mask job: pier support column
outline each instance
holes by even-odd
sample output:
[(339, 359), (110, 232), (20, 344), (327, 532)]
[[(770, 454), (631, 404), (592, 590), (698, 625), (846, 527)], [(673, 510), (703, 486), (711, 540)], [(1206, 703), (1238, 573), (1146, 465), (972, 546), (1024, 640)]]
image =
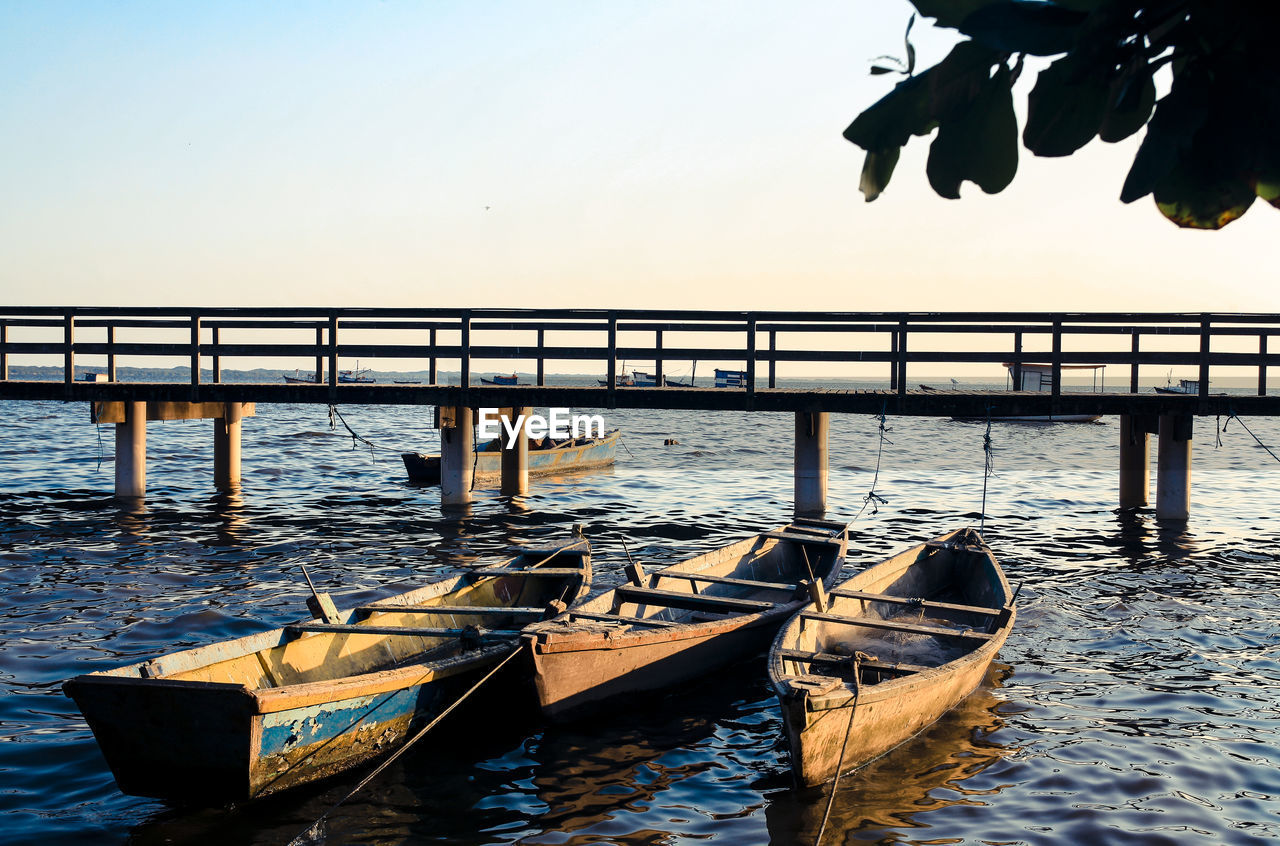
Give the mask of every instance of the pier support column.
[(119, 499), (141, 498), (145, 496), (146, 482), (146, 438), (147, 406), (145, 402), (124, 402), (125, 422), (116, 423), (115, 450), (115, 496)]
[(1139, 508), (1147, 505), (1149, 501), (1149, 440), (1148, 431), (1141, 420), (1133, 415), (1120, 415), (1119, 495), (1119, 507), (1123, 509)]
[(1161, 415), (1159, 419), (1156, 503), (1156, 518), (1166, 520), (1188, 520), (1189, 514), (1193, 416), (1189, 415)]
[(507, 426), (503, 426), (501, 437), (503, 444), (501, 463), (501, 493), (505, 495), (517, 496), (528, 494), (528, 437), (524, 426), (532, 412), (532, 407), (517, 407), (512, 409), (502, 409), (502, 416), (514, 427), (515, 421), (519, 420), (519, 430), (516, 435), (514, 444), (507, 445)]
[(473, 410), (465, 407), (455, 407), (441, 417), (451, 418), (450, 425), (443, 425), (440, 431), (441, 451), (441, 501), (444, 505), (467, 504), (471, 502), (474, 464), (473, 419)]
[(214, 468), (215, 486), (218, 491), (227, 492), (238, 488), (241, 483), (241, 433), (242, 403), (228, 401), (225, 405), (224, 417), (214, 418)]
[(795, 510), (796, 515), (809, 514), (825, 513), (828, 487), (828, 440), (829, 416), (827, 412), (795, 412), (794, 472)]

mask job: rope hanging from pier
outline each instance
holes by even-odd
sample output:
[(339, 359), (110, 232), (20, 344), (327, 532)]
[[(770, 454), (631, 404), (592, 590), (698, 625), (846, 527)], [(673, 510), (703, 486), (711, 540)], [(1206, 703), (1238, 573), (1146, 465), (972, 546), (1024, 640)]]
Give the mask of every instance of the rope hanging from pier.
[(1232, 420), (1236, 420), (1245, 431), (1274, 459), (1280, 463), (1280, 457), (1265, 444), (1258, 437), (1234, 412), (1234, 410), (1229, 410), (1229, 414), (1227, 422), (1222, 427), (1222, 431), (1225, 432), (1229, 424)]
[(985, 523), (988, 480), (993, 473), (994, 467), (993, 451), (991, 435), (991, 419), (990, 406), (987, 406), (987, 415), (986, 428), (983, 438), (984, 462), (984, 471), (979, 533), (984, 535)]
[(352, 448), (355, 449), (357, 443), (363, 443), (369, 448), (372, 461), (376, 461), (375, 451), (380, 448), (367, 439), (357, 434), (344, 419), (335, 405), (331, 404), (328, 406), (329, 412), (329, 419), (331, 431), (336, 429), (336, 421), (340, 421), (352, 437)]
[(871, 488), (864, 497), (862, 506), (854, 519), (861, 516), (866, 507), (871, 504), (871, 515), (878, 514), (878, 505), (888, 503), (887, 499), (876, 493), (876, 489), (883, 451), (883, 447), (886, 442), (892, 445), (892, 441), (888, 440), (886, 434), (889, 429), (886, 424), (886, 417), (887, 401), (878, 417), (879, 422), (878, 427), (879, 441), (876, 461)]

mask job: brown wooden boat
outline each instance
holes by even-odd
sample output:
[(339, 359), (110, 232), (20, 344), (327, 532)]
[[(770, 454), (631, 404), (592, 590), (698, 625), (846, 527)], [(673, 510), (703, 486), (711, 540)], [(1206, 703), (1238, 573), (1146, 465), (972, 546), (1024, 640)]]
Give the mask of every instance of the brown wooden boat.
[(962, 529), (910, 549), (863, 571), (829, 592), (825, 610), (809, 604), (782, 627), (770, 651), (768, 675), (780, 700), (795, 778), (800, 786), (818, 785), (878, 757), (912, 737), (970, 694), (979, 684), (1015, 622), (1013, 595), (996, 559), (975, 529)]
[(630, 583), (608, 591), (555, 618), (527, 626), (522, 637), (532, 657), (539, 703), (545, 715), (560, 719), (619, 695), (664, 688), (765, 650), (778, 627), (807, 601), (812, 583), (834, 584), (843, 565), (847, 544), (847, 523), (798, 519), (775, 531), (765, 532), (646, 575), (637, 564), (628, 568)]

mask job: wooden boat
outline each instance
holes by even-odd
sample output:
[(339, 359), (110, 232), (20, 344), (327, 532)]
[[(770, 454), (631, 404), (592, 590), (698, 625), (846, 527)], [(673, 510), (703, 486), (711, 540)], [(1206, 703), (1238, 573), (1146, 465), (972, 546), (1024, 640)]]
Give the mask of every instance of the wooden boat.
[(1016, 614), (1009, 586), (997, 561), (976, 530), (963, 529), (912, 548), (859, 573), (829, 593), (825, 611), (810, 603), (783, 627), (769, 651), (769, 679), (781, 703), (794, 776), (800, 786), (818, 785), (880, 756), (921, 731), (976, 689), (1014, 624)]
[[(362, 370), (343, 370), (338, 372), (338, 383), (355, 383), (368, 384), (375, 383), (376, 379), (369, 375), (370, 369), (366, 368)], [(294, 384), (323, 384), (313, 373), (305, 377), (301, 376), (300, 369), (294, 375), (282, 374), (284, 381)]]
[(587, 592), (591, 573), (589, 546), (583, 538), (556, 550), (524, 549), (507, 562), (443, 579), (416, 590), (339, 612), (323, 593), (315, 596), (314, 619), (237, 639), (172, 653), (118, 669), (79, 676), (63, 686), (85, 716), (122, 792), (134, 795), (211, 803), (257, 798), (343, 771), (396, 749), (415, 728), (437, 714), (517, 647), (519, 630), (527, 622), (558, 612)]
[(1154, 387), (1154, 391), (1158, 393), (1172, 395), (1198, 395), (1199, 391), (1199, 380), (1184, 379), (1180, 379), (1178, 385), (1174, 386), (1170, 380), (1166, 386), (1162, 387)]
[(481, 384), (501, 386), (514, 386), (519, 384), (518, 375), (514, 373), (507, 375), (497, 374), (491, 379), (481, 377)]
[[(544, 440), (544, 448), (536, 448), (531, 444), (528, 455), (528, 474), (531, 478), (551, 476), (600, 468), (615, 463), (620, 430), (614, 430), (599, 438), (576, 438), (557, 443)], [(501, 482), (501, 445), (498, 438), (476, 446), (473, 473), (474, 485), (484, 487), (496, 485)], [(402, 458), (410, 481), (416, 484), (440, 484), (440, 458), (439, 454), (403, 453)]]
[(551, 620), (528, 626), (523, 637), (532, 660), (539, 705), (546, 716), (559, 719), (587, 710), (611, 698), (674, 685), (764, 650), (780, 625), (806, 601), (813, 582), (834, 583), (843, 564), (847, 542), (847, 524), (798, 519), (786, 527), (759, 534), (646, 575), (637, 564), (628, 568), (629, 584), (610, 590)]

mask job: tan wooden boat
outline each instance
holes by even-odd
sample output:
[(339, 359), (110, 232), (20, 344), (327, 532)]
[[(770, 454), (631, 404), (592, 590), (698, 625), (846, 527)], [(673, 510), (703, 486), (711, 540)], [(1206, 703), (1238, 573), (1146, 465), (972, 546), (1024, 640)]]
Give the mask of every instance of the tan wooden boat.
[(966, 528), (912, 548), (855, 575), (829, 593), (825, 611), (809, 603), (781, 629), (769, 653), (769, 678), (781, 703), (793, 772), (799, 786), (816, 786), (880, 756), (918, 733), (976, 689), (1015, 622), (1013, 597), (1000, 566), (977, 532)]
[(604, 593), (555, 618), (525, 627), (522, 637), (532, 658), (539, 705), (547, 716), (561, 719), (617, 696), (671, 686), (764, 650), (781, 624), (808, 600), (811, 583), (834, 584), (843, 565), (847, 544), (847, 523), (798, 519), (776, 531), (766, 532), (648, 574), (635, 564), (627, 569), (630, 583)]
[(584, 539), (556, 549), (523, 549), (509, 561), (446, 577), (409, 592), (339, 612), (325, 594), (316, 595), (317, 618), (236, 639), (165, 654), (140, 663), (73, 678), (63, 687), (82, 711), (123, 793), (203, 803), (249, 800), (320, 779), (386, 755), (403, 744), (413, 728), (434, 717), (518, 646), (521, 626), (544, 615), (547, 605), (560, 611), (587, 591), (591, 575), (590, 547)]

